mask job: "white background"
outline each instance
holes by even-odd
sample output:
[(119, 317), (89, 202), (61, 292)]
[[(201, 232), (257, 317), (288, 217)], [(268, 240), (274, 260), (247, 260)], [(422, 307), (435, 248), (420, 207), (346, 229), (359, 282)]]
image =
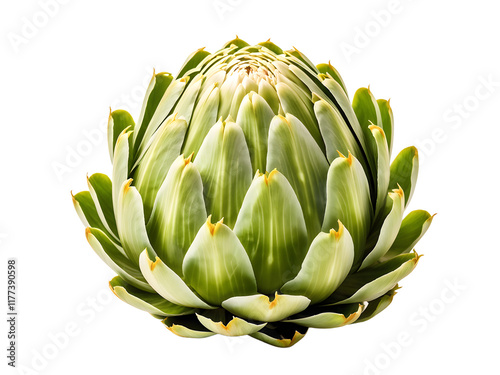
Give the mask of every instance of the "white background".
[[(0, 160), (0, 249), (0, 311), (6, 310), (5, 287), (7, 257), (19, 258), (19, 356), (20, 374), (50, 374), (255, 373), (388, 374), (497, 373), (499, 249), (499, 170), (500, 28), (498, 8), (492, 0), (458, 1), (405, 0), (349, 1), (207, 0), (191, 1), (75, 1), (34, 0), (0, 3), (0, 101), (1, 105)], [(110, 107), (128, 109), (137, 118), (145, 86), (154, 69), (175, 73), (189, 53), (202, 46), (213, 52), (236, 34), (253, 44), (269, 39), (285, 49), (295, 45), (316, 63), (331, 61), (342, 74), (351, 97), (358, 87), (369, 85), (377, 98), (391, 98), (396, 123), (394, 153), (409, 145), (418, 145), (422, 159), (418, 186), (409, 210), (422, 208), (438, 214), (424, 239), (417, 246), (417, 252), (425, 254), (414, 273), (405, 279), (391, 307), (369, 322), (333, 330), (311, 330), (300, 343), (289, 349), (277, 349), (250, 338), (181, 339), (170, 333), (158, 321), (116, 299), (106, 287), (113, 274), (95, 255), (85, 240), (83, 227), (73, 209), (70, 192), (86, 189), (85, 173), (109, 172), (111, 167), (102, 129)], [(7, 324), (0, 324), (0, 373), (6, 368)], [(68, 327), (73, 336), (62, 340)], [(53, 345), (54, 337), (59, 337), (59, 349)], [(88, 147), (87, 135), (95, 142)]]

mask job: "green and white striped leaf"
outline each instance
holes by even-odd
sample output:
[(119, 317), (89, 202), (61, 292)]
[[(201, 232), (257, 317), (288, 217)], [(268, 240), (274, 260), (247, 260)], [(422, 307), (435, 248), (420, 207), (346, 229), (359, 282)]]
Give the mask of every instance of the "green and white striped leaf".
[(162, 72), (157, 74), (153, 72), (153, 76), (148, 86), (135, 131), (133, 137), (134, 145), (134, 155), (142, 142), (144, 135), (159, 104), (168, 88), (173, 81), (173, 77), (170, 73)]
[(149, 237), (157, 255), (177, 274), (182, 275), (182, 264), (184, 257), (200, 228), (205, 222), (207, 215), (203, 195), (203, 186), (201, 176), (197, 169), (191, 161), (191, 156), (186, 159), (182, 155), (177, 157), (170, 168), (166, 177), (157, 195), (150, 219), (147, 226)]
[(106, 174), (96, 173), (86, 179), (88, 184), (90, 194), (93, 200), (99, 217), (104, 226), (111, 235), (118, 241), (117, 234), (116, 222), (114, 214), (112, 195), (112, 182)]
[(134, 307), (154, 315), (163, 317), (170, 316), (174, 316), (192, 314), (195, 310), (195, 309), (173, 304), (157, 294), (143, 291), (136, 288), (125, 281), (119, 276), (117, 276), (110, 281), (109, 285), (114, 294), (123, 301)]
[(173, 162), (180, 154), (181, 149), (187, 129), (187, 124), (185, 120), (172, 117), (169, 120), (165, 121), (155, 134), (151, 143), (137, 167), (134, 177), (136, 186), (143, 200), (146, 220), (148, 220), (153, 208), (157, 194)]
[(167, 88), (158, 104), (158, 105), (145, 129), (142, 139), (136, 138), (134, 140), (135, 155), (141, 155), (144, 149), (149, 143), (152, 136), (172, 112), (174, 107), (178, 101), (186, 86), (188, 78), (181, 78), (181, 79), (172, 81)]
[(107, 235), (99, 229), (87, 227), (85, 232), (87, 240), (98, 256), (115, 272), (130, 284), (144, 291), (152, 292), (153, 290), (145, 280), (137, 266), (127, 258), (122, 248), (111, 241)]
[(326, 153), (328, 160), (331, 163), (338, 155), (338, 151), (346, 155), (350, 152), (358, 159), (363, 158), (363, 155), (353, 134), (346, 123), (344, 119), (336, 108), (332, 107), (328, 102), (322, 99), (318, 99), (314, 104), (314, 110), (319, 124), (320, 130), (326, 146)]
[(419, 167), (418, 152), (415, 147), (409, 147), (402, 150), (397, 156), (390, 166), (390, 176), (389, 189), (396, 189), (399, 185), (404, 190), (406, 198), (405, 199), (405, 205), (407, 206), (414, 192), (417, 180)]
[(238, 317), (234, 317), (227, 319), (217, 319), (217, 315), (212, 314), (215, 310), (210, 310), (200, 313), (196, 313), (196, 315), (201, 324), (211, 331), (225, 336), (242, 336), (251, 334), (257, 332), (264, 327), (267, 323), (256, 324), (248, 322), (243, 319)]
[(249, 319), (267, 322), (274, 322), (282, 320), (287, 317), (298, 313), (306, 309), (311, 302), (307, 297), (296, 295), (279, 294), (276, 292), (273, 301), (266, 295), (258, 294), (247, 296), (239, 296), (230, 298), (222, 302), (223, 307), (234, 314)]
[(291, 323), (269, 323), (258, 332), (250, 335), (252, 337), (271, 345), (278, 347), (290, 347), (294, 345), (304, 337), (307, 332), (308, 328)]
[(257, 45), (259, 45), (264, 47), (273, 52), (274, 54), (279, 55), (284, 53), (282, 49), (275, 44), (270, 41), (270, 39), (265, 42), (262, 42)]
[[(338, 108), (340, 112), (343, 112), (347, 119), (363, 150), (365, 155), (369, 154), (370, 150), (367, 143), (369, 140), (366, 139), (365, 133), (361, 126), (350, 102), (344, 90), (335, 79), (329, 78), (322, 81), (323, 85), (328, 89), (333, 96), (337, 102)], [(365, 159), (359, 159), (365, 167), (369, 167), (365, 165)], [(366, 162), (370, 162), (367, 158)]]
[(319, 72), (323, 74), (328, 75), (336, 81), (338, 85), (342, 88), (346, 96), (347, 96), (347, 92), (345, 84), (342, 78), (337, 70), (332, 66), (330, 62), (327, 64), (320, 64), (316, 66)]
[(337, 224), (339, 220), (343, 223), (351, 235), (354, 246), (354, 259), (353, 264), (355, 268), (361, 260), (364, 253), (365, 242), (370, 229), (373, 213), (368, 182), (363, 168), (357, 159), (351, 153), (347, 158), (342, 155), (333, 161), (328, 172), (327, 183), (327, 199), (325, 215), (322, 227), (322, 232), (328, 232), (332, 229), (337, 229)]
[(312, 100), (304, 95), (301, 95), (300, 89), (296, 87), (290, 87), (291, 83), (286, 84), (284, 83), (278, 83), (276, 86), (277, 93), (285, 114), (290, 114), (294, 116), (303, 124), (322, 151), (326, 148), (325, 147), (314, 112), (313, 107)]
[(239, 85), (242, 83), (244, 76), (248, 76), (244, 73), (236, 71), (228, 74), (225, 80), (222, 84), (220, 88), (220, 96), (219, 117), (226, 119), (230, 114), (232, 102)]
[(377, 176), (376, 172), (377, 170), (377, 146), (371, 132), (369, 126), (372, 125), (380, 126), (382, 121), (379, 107), (375, 98), (369, 88), (361, 88), (356, 91), (353, 99), (352, 106), (364, 135), (366, 142), (366, 154), (368, 155), (370, 166), (372, 170), (375, 180)]
[(199, 93), (203, 82), (205, 77), (200, 74), (193, 78), (193, 82), (190, 82), (187, 88), (177, 103), (173, 111), (177, 118), (184, 118), (187, 123), (189, 124), (193, 115), (195, 104), (198, 98)]
[(155, 261), (151, 260), (147, 250), (146, 250), (141, 253), (139, 264), (143, 276), (155, 291), (164, 298), (175, 304), (194, 308), (209, 309), (213, 308), (197, 296), (176, 273), (165, 264), (160, 258), (156, 257)]
[(223, 122), (219, 121), (211, 129), (204, 140), (194, 164), (199, 171), (203, 184), (203, 194), (207, 211), (215, 221), (223, 218), (227, 226), (233, 228), (245, 195), (252, 181), (252, 168), (250, 155), (243, 130), (237, 125), (231, 121)]
[(369, 128), (373, 136), (375, 147), (374, 154), (376, 170), (375, 174), (377, 187), (377, 193), (375, 213), (376, 218), (381, 209), (385, 207), (387, 190), (389, 185), (390, 175), (390, 157), (386, 139), (384, 132), (381, 128), (375, 125), (370, 125)]
[(419, 256), (415, 253), (399, 255), (390, 260), (365, 269), (350, 275), (346, 279), (333, 295), (326, 300), (323, 304), (340, 304), (357, 303), (374, 300), (383, 295), (396, 286), (399, 281), (412, 272), (418, 262)]
[(404, 191), (400, 188), (388, 193), (390, 199), (392, 200), (392, 206), (391, 210), (383, 223), (375, 246), (366, 257), (361, 265), (360, 270), (373, 264), (385, 255), (393, 243), (397, 235), (400, 228), (405, 207), (404, 200)]
[(389, 153), (390, 155), (392, 151), (394, 130), (394, 121), (393, 114), (392, 110), (390, 106), (390, 101), (383, 99), (378, 99), (377, 102), (379, 109), (381, 117), (381, 124), (378, 125), (383, 129), (386, 136), (387, 143), (388, 145)]
[(311, 328), (318, 328), (322, 329), (327, 328), (338, 328), (356, 322), (365, 308), (365, 304), (349, 304), (347, 305), (340, 305), (321, 307), (315, 306), (285, 320), (284, 322), (292, 323)]
[(257, 290), (255, 278), (249, 258), (240, 242), (232, 230), (220, 221), (212, 225), (210, 216), (205, 224), (200, 229), (187, 252), (183, 262), (182, 270), (186, 281), (200, 296), (210, 304), (219, 305), (228, 298), (235, 296), (254, 294)]
[(131, 178), (122, 185), (118, 200), (117, 211), (117, 217), (116, 215), (118, 233), (123, 247), (129, 259), (136, 265), (139, 263), (139, 257), (143, 250), (147, 249), (153, 252), (146, 229), (143, 206), (141, 196), (135, 187), (131, 186), (132, 180)]
[(258, 94), (265, 100), (272, 110), (275, 115), (277, 115), (280, 107), (279, 97), (278, 96), (275, 88), (270, 83), (265, 80), (260, 80), (259, 85)]
[(301, 295), (305, 296), (311, 300), (312, 304), (316, 304), (331, 295), (347, 276), (353, 264), (354, 256), (354, 247), (351, 236), (341, 223), (339, 223), (339, 231), (331, 230), (328, 234), (320, 232), (312, 243), (302, 265), (301, 269), (296, 277), (292, 280), (287, 282), (281, 289), (283, 293), (295, 295)]
[(214, 84), (212, 88), (202, 91), (201, 97), (194, 111), (192, 120), (189, 126), (188, 131), (182, 151), (184, 154), (189, 155), (193, 153), (196, 155), (203, 141), (210, 129), (217, 121), (219, 102), (220, 97), (219, 92), (219, 88)]
[(112, 184), (112, 190), (113, 206), (115, 215), (115, 219), (118, 215), (118, 201), (121, 188), (123, 184), (129, 177), (131, 154), (131, 141), (130, 137), (132, 132), (127, 132), (126, 128), (120, 135), (117, 141), (113, 161)]
[(287, 114), (286, 118), (282, 116), (277, 116), (272, 120), (269, 132), (269, 141), (267, 161), (267, 171), (276, 169), (284, 175), (294, 190), (302, 209), (308, 233), (309, 244), (321, 229), (323, 220), (326, 201), (326, 182), (329, 166), (324, 154), (302, 123), (294, 115)]
[(114, 238), (109, 232), (106, 227), (101, 220), (94, 202), (91, 195), (89, 191), (82, 191), (72, 196), (73, 204), (78, 215), (80, 219), (85, 227), (90, 227), (97, 228), (105, 232), (108, 237)]
[(266, 294), (275, 292), (287, 281), (295, 277), (307, 252), (307, 232), (302, 210), (291, 185), (282, 174), (275, 170), (268, 175), (256, 175), (245, 197), (235, 225), (234, 231), (248, 254), (254, 270), (259, 291)]
[(162, 321), (169, 331), (181, 337), (192, 338), (204, 338), (215, 335), (215, 333), (209, 330), (204, 326), (199, 321), (195, 314), (191, 314), (193, 315), (170, 317), (168, 317)]
[(389, 259), (398, 255), (410, 252), (426, 232), (431, 224), (435, 215), (430, 215), (427, 211), (421, 210), (416, 210), (409, 213), (403, 220), (397, 236), (389, 250), (382, 259), (385, 260)]
[(108, 147), (111, 160), (113, 163), (114, 157), (114, 151), (119, 135), (127, 128), (133, 131), (135, 123), (131, 115), (127, 111), (123, 110), (115, 110), (110, 113), (108, 120), (107, 134), (108, 140)]
[(355, 323), (360, 323), (368, 320), (372, 318), (380, 313), (388, 307), (391, 303), (394, 297), (397, 293), (396, 290), (400, 288), (396, 285), (393, 289), (389, 290), (388, 292), (374, 300), (368, 302), (368, 306), (362, 313)]
[(188, 57), (179, 71), (178, 76), (177, 74), (177, 79), (179, 79), (185, 76), (187, 72), (197, 67), (206, 57), (210, 55), (210, 52), (203, 50), (206, 48), (204, 47), (195, 51), (190, 55)]
[(274, 116), (274, 112), (263, 97), (253, 92), (245, 96), (240, 106), (237, 117), (236, 122), (243, 130), (248, 147), (252, 164), (252, 171), (258, 170), (262, 171), (266, 171), (266, 162), (268, 146), (269, 127)]

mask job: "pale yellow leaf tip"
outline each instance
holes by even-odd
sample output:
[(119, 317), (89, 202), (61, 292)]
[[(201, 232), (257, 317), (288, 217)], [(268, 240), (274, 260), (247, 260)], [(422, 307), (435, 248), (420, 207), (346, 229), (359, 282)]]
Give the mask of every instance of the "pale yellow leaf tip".
[(158, 257), (157, 256), (154, 262), (153, 262), (149, 259), (149, 255), (148, 258), (150, 269), (151, 271), (155, 271), (154, 270), (159, 262), (161, 262), (161, 259)]
[(125, 194), (128, 190), (129, 190), (131, 185), (133, 181), (133, 179), (131, 178), (125, 182), (127, 183), (125, 184), (123, 190)]
[(335, 231), (335, 229), (330, 229), (330, 235), (334, 237), (338, 241), (343, 234), (344, 230), (344, 226), (340, 220), (338, 220), (339, 227), (338, 231)]
[(87, 240), (87, 242), (92, 234), (91, 233), (91, 229), (90, 227), (86, 227), (85, 230), (85, 235)]
[(278, 173), (277, 169), (275, 168), (269, 173), (265, 173), (264, 176), (264, 181), (266, 185), (269, 185), (269, 183), (271, 179), (274, 175)]
[(206, 224), (208, 228), (211, 235), (214, 236), (218, 229), (222, 226), (224, 218), (223, 218), (216, 223), (214, 225), (211, 221), (212, 215), (209, 215), (207, 219)]
[(184, 166), (186, 166), (191, 162), (194, 155), (194, 152), (193, 152), (187, 157), (189, 158), (184, 159)]

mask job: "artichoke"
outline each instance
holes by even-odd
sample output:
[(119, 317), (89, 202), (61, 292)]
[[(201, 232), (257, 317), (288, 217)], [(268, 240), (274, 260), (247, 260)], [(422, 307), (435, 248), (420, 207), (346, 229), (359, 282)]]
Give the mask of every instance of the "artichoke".
[(434, 217), (421, 209), (402, 216), (414, 192), (418, 170), (418, 154), (414, 146), (405, 149), (390, 163), (393, 134), (393, 114), (388, 100), (376, 100), (368, 87), (357, 90), (351, 105), (342, 79), (331, 63), (315, 66), (298, 49), (284, 51), (270, 41), (251, 46), (237, 37), (213, 55), (201, 48), (189, 56), (176, 78), (168, 73), (153, 74), (137, 124), (126, 110), (111, 111), (108, 128), (109, 151), (113, 165), (112, 177), (97, 173), (88, 178), (89, 189), (73, 196), (74, 205), (86, 228), (87, 240), (98, 255), (117, 275), (109, 285), (118, 298), (158, 318), (168, 329), (179, 336), (199, 338), (219, 334), (230, 336), (249, 335), (274, 346), (289, 347), (301, 339), (309, 328), (333, 328), (373, 318), (390, 304), (400, 281), (412, 271), (420, 258), (412, 249), (426, 231)]

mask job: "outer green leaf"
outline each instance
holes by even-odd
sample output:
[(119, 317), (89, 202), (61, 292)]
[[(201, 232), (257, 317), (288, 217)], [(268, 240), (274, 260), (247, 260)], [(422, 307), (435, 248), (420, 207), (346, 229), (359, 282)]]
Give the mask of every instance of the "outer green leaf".
[(277, 347), (290, 347), (294, 345), (304, 337), (307, 332), (308, 328), (291, 323), (269, 323), (262, 329), (260, 331), (250, 335), (254, 338)]
[(388, 307), (391, 303), (396, 294), (396, 290), (400, 288), (396, 285), (393, 289), (389, 290), (388, 292), (374, 300), (368, 302), (368, 306), (357, 320), (356, 323), (364, 322), (372, 318), (377, 315)]
[(145, 218), (149, 219), (158, 192), (173, 162), (179, 155), (187, 128), (187, 124), (185, 120), (172, 117), (163, 123), (154, 136), (151, 144), (139, 164), (135, 173), (135, 184), (141, 195), (144, 204)]
[(236, 71), (231, 73), (227, 74), (227, 77), (220, 87), (220, 96), (219, 117), (222, 117), (222, 119), (226, 119), (230, 115), (232, 103), (233, 99), (238, 88), (247, 74), (242, 72)]
[(88, 191), (83, 191), (72, 196), (73, 203), (76, 211), (82, 222), (86, 227), (90, 227), (97, 228), (105, 232), (108, 237), (113, 237), (109, 232), (102, 222), (97, 211), (96, 207), (91, 195)]
[(161, 322), (173, 333), (177, 335), (182, 337), (193, 338), (204, 338), (215, 335), (215, 333), (209, 330), (204, 326), (199, 321), (195, 314), (192, 315), (172, 317), (168, 317)]
[(150, 220), (147, 226), (149, 237), (159, 257), (177, 274), (182, 275), (182, 264), (184, 257), (196, 234), (207, 218), (203, 196), (203, 186), (201, 177), (197, 169), (191, 161), (191, 157), (186, 159), (181, 155), (175, 159), (158, 193)]
[(194, 107), (197, 100), (203, 82), (205, 77), (200, 74), (194, 77), (192, 82), (190, 82), (187, 88), (177, 103), (173, 111), (173, 113), (177, 115), (178, 118), (184, 118), (189, 125), (194, 111)]
[(124, 130), (128, 128), (131, 130), (133, 130), (135, 123), (131, 115), (127, 111), (123, 110), (117, 110), (110, 112), (107, 131), (108, 137), (108, 147), (111, 160), (113, 163), (114, 150), (119, 136)]
[(203, 182), (205, 203), (207, 211), (216, 220), (223, 219), (230, 228), (234, 227), (238, 213), (246, 193), (252, 181), (252, 165), (243, 130), (237, 124), (229, 122), (219, 122), (212, 127), (199, 150), (198, 155), (194, 163), (200, 173)]
[(418, 155), (418, 150), (414, 147), (409, 147), (402, 150), (397, 156), (390, 166), (390, 176), (389, 189), (396, 189), (399, 185), (404, 190), (406, 198), (405, 206), (406, 204), (407, 206), (414, 192), (417, 180), (419, 166)]
[(327, 74), (332, 78), (340, 85), (344, 92), (347, 97), (347, 92), (345, 84), (342, 78), (337, 70), (332, 66), (330, 62), (327, 64), (320, 64), (316, 66), (319, 72), (323, 74)]
[(144, 130), (141, 124), (140, 132), (144, 131), (144, 135), (141, 139), (139, 134), (134, 140), (134, 145), (135, 155), (141, 155), (143, 151), (149, 144), (151, 138), (156, 131), (172, 112), (174, 107), (178, 101), (186, 86), (188, 78), (182, 78), (178, 80), (175, 80), (168, 86), (157, 106), (146, 128)]
[(369, 156), (368, 158), (369, 151), (367, 143), (369, 140), (365, 139), (365, 133), (360, 124), (345, 92), (339, 83), (332, 78), (329, 78), (322, 81), (323, 85), (328, 89), (335, 99), (337, 107), (340, 113), (344, 115), (353, 132), (356, 136), (359, 145), (363, 152), (364, 157), (360, 161), (364, 167), (367, 174), (371, 178), (369, 171)]
[(358, 160), (351, 154), (347, 158), (342, 156), (334, 160), (330, 166), (327, 181), (327, 199), (325, 216), (322, 228), (322, 232), (328, 232), (333, 228), (337, 228), (337, 222), (340, 220), (348, 230), (352, 238), (354, 246), (354, 267), (357, 267), (363, 256), (366, 238), (370, 229), (373, 214), (369, 188), (367, 179), (362, 167)]
[(248, 254), (254, 270), (259, 291), (263, 293), (272, 293), (279, 289), (285, 282), (295, 277), (307, 251), (307, 233), (301, 207), (291, 186), (284, 176), (276, 170), (267, 175), (261, 175), (255, 177), (246, 195), (235, 225), (234, 230)]
[(205, 47), (199, 49), (194, 52), (189, 56), (188, 57), (183, 65), (180, 70), (177, 76), (177, 79), (184, 77), (188, 71), (197, 67), (206, 57), (210, 55), (210, 52), (204, 50)]
[(109, 285), (114, 294), (123, 301), (134, 307), (152, 314), (164, 317), (169, 316), (185, 315), (193, 313), (194, 309), (176, 305), (171, 303), (155, 293), (149, 293), (138, 289), (124, 281), (121, 277), (117, 276), (110, 281)]
[(259, 86), (258, 93), (261, 97), (265, 99), (265, 100), (272, 110), (275, 115), (277, 115), (280, 107), (279, 99), (275, 88), (270, 83), (263, 79), (259, 82)]
[(276, 85), (277, 93), (285, 114), (290, 114), (299, 119), (306, 128), (321, 150), (325, 150), (325, 147), (313, 109), (312, 101), (309, 99), (303, 98), (303, 95), (300, 95), (300, 89), (296, 87), (290, 87), (291, 83), (286, 84), (284, 83), (279, 83)]
[(252, 171), (258, 170), (262, 171), (266, 171), (266, 162), (268, 146), (268, 140), (269, 128), (274, 115), (273, 111), (267, 102), (258, 94), (251, 92), (244, 97), (239, 109), (236, 122), (242, 128), (247, 142), (252, 164)]
[(398, 256), (388, 261), (381, 263), (348, 276), (341, 286), (337, 290), (324, 304), (346, 304), (374, 300), (383, 295), (396, 286), (398, 282), (409, 274), (415, 267), (418, 262), (419, 256), (413, 253)]
[(374, 154), (376, 170), (375, 174), (377, 185), (377, 193), (375, 213), (376, 218), (381, 209), (385, 206), (387, 190), (389, 185), (390, 173), (390, 158), (386, 138), (383, 130), (379, 127), (371, 124), (369, 127), (375, 141), (375, 147)]
[(402, 189), (394, 189), (394, 191), (388, 194), (392, 202), (392, 207), (390, 212), (384, 221), (377, 241), (374, 247), (366, 257), (361, 265), (360, 270), (373, 264), (385, 255), (393, 243), (398, 233), (402, 220), (405, 207), (404, 202), (404, 193)]
[(227, 298), (240, 295), (248, 295), (256, 292), (257, 287), (252, 267), (245, 250), (236, 236), (230, 228), (220, 222), (212, 224), (209, 217), (206, 224), (201, 227), (199, 231), (185, 256), (182, 268), (186, 280), (197, 292), (203, 298), (211, 304), (218, 305)]
[(426, 232), (431, 224), (435, 215), (430, 215), (427, 211), (421, 210), (416, 210), (408, 214), (403, 220), (397, 236), (388, 252), (384, 255), (383, 260), (389, 259), (398, 255), (410, 252)]
[(223, 47), (224, 49), (229, 47), (234, 46), (238, 47), (236, 50), (249, 46), (249, 44), (243, 40), (237, 37), (236, 38), (232, 40), (227, 42)]
[(166, 91), (173, 80), (173, 77), (170, 73), (162, 72), (157, 74), (154, 73), (145, 95), (145, 97), (133, 138), (135, 146), (134, 150), (137, 150), (143, 139), (145, 133), (156, 110)]
[(179, 276), (157, 257), (153, 263), (146, 249), (141, 255), (139, 263), (141, 271), (147, 281), (156, 292), (164, 298), (173, 303), (179, 305), (196, 308), (209, 309), (213, 308), (197, 296), (186, 284)]
[(367, 148), (365, 150), (368, 156), (374, 179), (376, 179), (377, 163), (377, 146), (369, 128), (370, 125), (375, 125), (379, 126), (382, 122), (380, 111), (375, 98), (369, 89), (370, 88), (361, 88), (356, 91), (353, 100), (352, 107), (358, 120), (365, 139)]
[(315, 304), (323, 300), (333, 293), (338, 286), (342, 283), (347, 276), (353, 264), (354, 256), (354, 247), (351, 236), (340, 222), (338, 233), (332, 229), (329, 233), (319, 233), (312, 243), (298, 274), (294, 279), (286, 283), (281, 289), (283, 293), (306, 296)]
[(293, 188), (302, 208), (307, 229), (310, 243), (321, 229), (326, 201), (326, 179), (328, 171), (328, 163), (323, 153), (303, 124), (293, 115), (287, 114), (286, 118), (282, 116), (276, 116), (272, 121), (269, 133), (269, 146), (267, 160), (267, 171), (278, 169), (287, 179)]
[(139, 193), (135, 187), (131, 187), (132, 179), (130, 179), (122, 185), (118, 200), (117, 211), (117, 227), (119, 236), (126, 254), (131, 261), (137, 265), (139, 262), (139, 256), (144, 249), (152, 250), (146, 230), (143, 207), (141, 197)]
[(270, 39), (265, 42), (259, 43), (259, 45), (265, 47), (274, 53), (274, 54), (279, 55), (284, 53), (282, 49), (270, 41)]
[(378, 99), (377, 102), (381, 116), (381, 123), (379, 126), (383, 129), (386, 136), (387, 144), (388, 144), (389, 154), (391, 154), (392, 150), (393, 143), (394, 125), (393, 113), (390, 104), (390, 100)]
[(363, 154), (353, 134), (337, 109), (331, 106), (329, 103), (322, 99), (318, 99), (314, 105), (314, 110), (319, 124), (320, 130), (326, 145), (326, 153), (328, 160), (330, 163), (338, 156), (338, 152), (345, 154), (352, 153), (358, 160), (363, 158)]
[(266, 323), (256, 324), (248, 322), (238, 317), (234, 317), (227, 319), (221, 319), (213, 313), (219, 310), (212, 310), (201, 313), (197, 313), (196, 315), (201, 324), (211, 331), (225, 336), (242, 336), (254, 333), (265, 327)]
[(100, 219), (103, 224), (108, 231), (118, 241), (117, 234), (116, 222), (114, 214), (112, 195), (112, 182), (106, 174), (95, 173), (87, 179), (90, 194), (95, 204), (96, 209)]
[(351, 304), (349, 305), (341, 305), (321, 307), (313, 307), (301, 313), (284, 320), (284, 322), (294, 323), (311, 328), (336, 328), (351, 324), (357, 321), (366, 306), (362, 304)]
[(280, 294), (276, 292), (272, 302), (268, 296), (260, 294), (245, 296), (232, 297), (222, 302), (222, 306), (229, 311), (237, 315), (250, 319), (259, 321), (272, 322), (280, 321), (287, 317), (300, 312), (307, 308), (311, 301), (307, 298), (303, 296)]
[(219, 103), (219, 88), (214, 85), (211, 90), (205, 90), (202, 95), (194, 111), (192, 120), (189, 126), (187, 136), (182, 150), (184, 154), (188, 155), (192, 153), (197, 153), (205, 137), (212, 126), (216, 123), (217, 119)]
[(105, 233), (98, 229), (88, 227), (86, 230), (86, 237), (89, 243), (98, 256), (115, 272), (119, 275), (126, 281), (136, 287), (146, 291), (152, 292), (153, 290), (147, 283), (136, 265), (128, 259), (124, 252), (123, 248), (113, 243)]
[(127, 132), (126, 128), (120, 135), (116, 144), (113, 162), (112, 182), (112, 193), (114, 213), (116, 218), (118, 214), (118, 201), (121, 188), (123, 184), (129, 177), (131, 154), (131, 143), (130, 136), (133, 132)]

